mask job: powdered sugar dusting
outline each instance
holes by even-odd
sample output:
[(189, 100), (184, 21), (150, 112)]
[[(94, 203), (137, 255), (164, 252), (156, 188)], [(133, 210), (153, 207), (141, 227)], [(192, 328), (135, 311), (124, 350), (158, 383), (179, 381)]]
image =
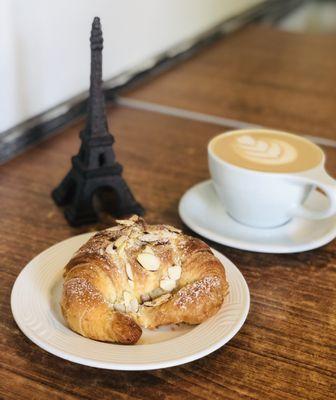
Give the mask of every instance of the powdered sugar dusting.
[(181, 256), (179, 251), (178, 250), (176, 242), (176, 240), (172, 240), (171, 242), (172, 248), (172, 257), (173, 255), (174, 265), (176, 265), (181, 266), (182, 264)]
[(66, 282), (66, 290), (69, 296), (75, 298), (78, 303), (83, 304), (87, 304), (93, 301), (99, 300), (104, 302), (104, 299), (100, 292), (98, 292), (96, 288), (86, 279), (77, 277), (71, 279)]
[[(181, 231), (172, 227), (165, 225), (148, 225), (140, 218), (130, 220), (129, 224), (123, 221), (121, 225), (99, 232), (90, 239), (78, 252), (83, 256), (92, 256), (101, 260), (100, 267), (106, 270), (113, 270), (128, 278), (126, 271), (126, 265), (132, 261), (136, 260), (137, 252), (142, 251), (145, 246), (149, 246), (155, 255), (159, 258), (162, 265), (164, 265), (167, 271), (171, 268), (180, 268), (179, 276), (172, 280), (178, 281), (183, 269), (183, 264), (186, 259), (194, 249), (190, 244), (190, 238), (181, 234)], [(220, 278), (216, 276), (208, 276), (203, 279), (190, 284), (181, 289), (177, 293), (177, 298), (174, 303), (182, 308), (186, 308), (188, 304), (194, 302), (203, 295), (207, 295), (211, 296), (211, 288), (220, 285)], [(66, 290), (70, 296), (75, 296), (78, 303), (90, 303), (94, 300), (104, 301), (104, 297), (90, 282), (81, 277), (70, 279), (66, 284)], [(198, 248), (197, 243), (194, 247)]]
[(186, 309), (188, 305), (197, 301), (200, 296), (205, 295), (209, 295), (212, 288), (220, 286), (220, 278), (217, 276), (208, 276), (200, 280), (196, 281), (189, 285), (182, 288), (178, 293), (178, 297), (175, 301), (174, 304), (182, 309)]

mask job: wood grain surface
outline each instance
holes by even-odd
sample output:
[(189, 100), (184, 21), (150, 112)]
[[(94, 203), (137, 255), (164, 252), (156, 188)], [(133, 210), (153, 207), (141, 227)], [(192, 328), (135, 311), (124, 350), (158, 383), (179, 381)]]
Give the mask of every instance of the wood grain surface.
[(129, 92), (127, 96), (132, 98), (224, 117), (262, 125), (268, 127), (336, 139), (335, 103), (336, 99), (336, 35), (313, 35), (287, 32), (264, 26), (250, 26), (215, 43), (191, 59), (159, 76), (149, 84), (145, 84)]
[[(12, 318), (9, 299), (12, 286), (18, 273), (33, 256), (55, 243), (89, 228), (71, 229), (66, 223), (61, 212), (53, 203), (49, 194), (68, 169), (70, 156), (76, 152), (79, 144), (78, 133), (81, 123), (76, 123), (73, 127), (6, 164), (0, 170), (1, 226), (1, 262), (0, 397), (7, 399), (93, 399), (331, 399), (336, 384), (335, 331), (336, 287), (335, 242), (316, 250), (299, 254), (283, 255), (260, 254), (241, 251), (210, 243), (235, 262), (246, 278), (251, 292), (251, 309), (246, 323), (241, 330), (227, 345), (203, 359), (178, 367), (149, 372), (124, 372), (99, 370), (67, 362), (45, 352), (29, 341), (19, 330)], [(208, 177), (205, 146), (208, 140), (219, 131), (219, 127), (151, 113), (118, 108), (109, 110), (110, 126), (117, 136), (116, 150), (120, 162), (125, 165), (125, 176), (137, 197), (147, 209), (147, 221), (168, 223), (183, 227), (177, 213), (177, 204), (182, 194), (192, 185)], [(336, 174), (336, 150), (326, 149), (329, 158), (329, 169)]]
[[(209, 356), (182, 366), (154, 371), (140, 372), (105, 371), (79, 365), (60, 359), (40, 349), (22, 334), (13, 320), (10, 308), (11, 288), (18, 274), (30, 259), (51, 245), (73, 235), (103, 227), (112, 223), (112, 218), (106, 217), (101, 225), (74, 229), (67, 225), (60, 209), (51, 201), (50, 192), (60, 181), (70, 166), (70, 156), (77, 152), (79, 145), (78, 133), (84, 122), (80, 121), (63, 132), (0, 167), (0, 392), (0, 399), (154, 399), (261, 399), (333, 399), (336, 391), (336, 365), (335, 346), (336, 324), (336, 241), (316, 250), (297, 254), (277, 255), (246, 252), (207, 242), (231, 259), (244, 274), (251, 292), (251, 308), (246, 322), (240, 331), (228, 344)], [(310, 79), (298, 81), (291, 73), (285, 80), (279, 65), (278, 76), (269, 70), (282, 51), (286, 57), (298, 55), (297, 45), (287, 39), (287, 51), (281, 45), (287, 34), (249, 28), (247, 34), (243, 31), (232, 38), (234, 45), (226, 39), (194, 59), (148, 84), (148, 94), (160, 89), (162, 97), (158, 94), (156, 100), (165, 103), (169, 97), (168, 77), (171, 73), (171, 104), (211, 112), (208, 103), (235, 104), (236, 115), (230, 117), (256, 118), (255, 122), (317, 134), (316, 126), (323, 121), (324, 132), (332, 132), (335, 122), (326, 110), (322, 92), (332, 96), (333, 87), (314, 87)], [(190, 186), (208, 177), (205, 145), (210, 138), (225, 129), (218, 126), (147, 112), (114, 107), (109, 110), (110, 129), (115, 134), (118, 159), (125, 167), (124, 175), (137, 198), (147, 208), (146, 218), (150, 223), (162, 222), (176, 225), (191, 233), (180, 221), (177, 210), (178, 200)], [(244, 72), (251, 63), (256, 71), (263, 67), (265, 82), (274, 82), (263, 86), (254, 83), (252, 73), (245, 72), (245, 79), (235, 101), (223, 95), (223, 87), (211, 82), (204, 99), (190, 96), (203, 73), (203, 83), (207, 76), (230, 87), (225, 75), (235, 76), (234, 68), (225, 73), (216, 64), (216, 54), (231, 63), (220, 46), (231, 48), (231, 53), (237, 58), (240, 50), (247, 55)], [(294, 97), (301, 100), (277, 114), (274, 98), (282, 92), (275, 87), (282, 82), (291, 88)], [(322, 52), (317, 45), (315, 65), (324, 64), (326, 80), (331, 72), (332, 59), (320, 60)], [(326, 148), (329, 170), (336, 178), (336, 149)], [(253, 99), (243, 96), (251, 78), (250, 97), (255, 92), (262, 105), (253, 109)], [(186, 80), (176, 81), (180, 67)], [(267, 56), (266, 47), (269, 53), (268, 68), (263, 66)], [(331, 39), (326, 37), (325, 45), (328, 51)], [(300, 59), (301, 70), (310, 74)], [(267, 35), (276, 41), (267, 45)], [(310, 60), (307, 44), (304, 57)], [(187, 76), (185, 70), (195, 63)], [(196, 66), (198, 57), (203, 61)], [(300, 67), (293, 65), (293, 71)]]

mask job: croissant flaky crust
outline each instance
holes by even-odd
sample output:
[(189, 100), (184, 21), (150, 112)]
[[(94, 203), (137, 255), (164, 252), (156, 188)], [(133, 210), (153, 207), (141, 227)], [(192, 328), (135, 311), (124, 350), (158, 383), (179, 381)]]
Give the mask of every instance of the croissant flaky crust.
[(76, 252), (65, 268), (63, 291), (61, 302), (62, 312), (71, 329), (83, 336), (97, 340), (126, 344), (135, 344), (143, 333), (141, 327), (154, 328), (161, 325), (182, 323), (199, 324), (217, 312), (228, 292), (228, 287), (223, 266), (210, 250), (209, 246), (200, 240), (183, 234), (179, 229), (166, 225), (149, 225), (141, 218), (134, 216), (127, 220), (119, 220), (117, 225), (97, 233)]

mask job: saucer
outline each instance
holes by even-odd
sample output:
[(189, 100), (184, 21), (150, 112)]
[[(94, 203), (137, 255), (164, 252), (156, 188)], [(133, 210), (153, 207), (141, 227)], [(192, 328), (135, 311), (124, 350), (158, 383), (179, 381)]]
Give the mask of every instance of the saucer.
[[(292, 253), (310, 250), (323, 246), (336, 237), (336, 216), (320, 220), (310, 220), (299, 218), (294, 218), (285, 225), (274, 228), (252, 228), (239, 223), (233, 219), (226, 213), (224, 205), (220, 202), (210, 179), (194, 186), (185, 193), (179, 202), (179, 213), (182, 220), (192, 230), (206, 238), (218, 243), (243, 250), (268, 253)], [(322, 194), (314, 190), (309, 196), (305, 203), (308, 208), (321, 210), (327, 206), (329, 200)]]
[(66, 360), (98, 368), (121, 370), (147, 370), (170, 367), (183, 364), (204, 357), (227, 343), (241, 328), (248, 314), (250, 299), (248, 286), (243, 276), (236, 266), (227, 258), (216, 250), (212, 250), (225, 269), (230, 290), (221, 307), (216, 314), (199, 325), (187, 325), (183, 324), (161, 327), (154, 330), (143, 329), (141, 338), (136, 345), (131, 346), (101, 342), (86, 338), (70, 330), (63, 318), (60, 306), (60, 301), (63, 283), (63, 269), (73, 255), (93, 234), (92, 232), (72, 237), (56, 244), (41, 253), (28, 263), (18, 276), (12, 289), (11, 306), (14, 318), (22, 332), (37, 345), (43, 349)]

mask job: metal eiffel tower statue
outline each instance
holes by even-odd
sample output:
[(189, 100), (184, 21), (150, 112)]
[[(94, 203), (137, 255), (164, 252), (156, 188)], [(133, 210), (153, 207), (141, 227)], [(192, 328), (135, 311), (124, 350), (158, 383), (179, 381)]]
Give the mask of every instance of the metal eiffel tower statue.
[(91, 61), (90, 92), (88, 102), (88, 114), (85, 128), (80, 134), (81, 146), (78, 154), (72, 158), (72, 167), (61, 183), (52, 193), (53, 200), (60, 206), (65, 206), (65, 217), (71, 225), (76, 226), (88, 223), (98, 222), (98, 214), (94, 207), (93, 200), (95, 195), (99, 196), (102, 190), (112, 192), (114, 196), (114, 203), (111, 207), (115, 216), (144, 213), (142, 206), (135, 200), (129, 188), (121, 175), (123, 166), (116, 162), (115, 155), (112, 146), (114, 142), (114, 138), (108, 131), (104, 96), (102, 88), (102, 58), (103, 40), (100, 19), (95, 16), (92, 26), (90, 42), (91, 42)]

